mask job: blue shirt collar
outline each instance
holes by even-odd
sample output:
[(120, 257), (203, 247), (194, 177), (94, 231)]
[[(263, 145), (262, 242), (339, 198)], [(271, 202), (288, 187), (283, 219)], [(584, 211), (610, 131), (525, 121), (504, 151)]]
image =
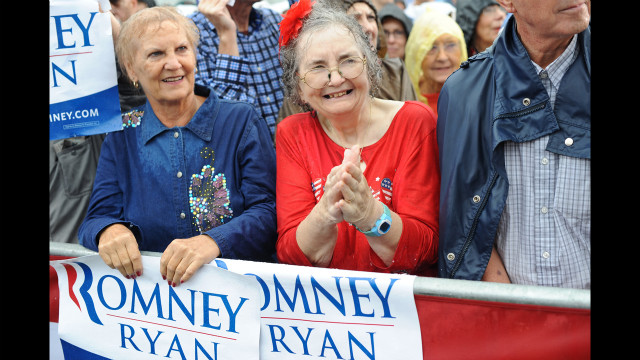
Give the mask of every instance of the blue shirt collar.
[[(208, 97), (187, 125), (183, 127), (192, 131), (197, 136), (207, 142), (211, 140), (213, 131), (214, 124), (219, 108), (219, 103), (218, 99), (210, 89), (204, 86), (199, 85), (195, 85), (195, 94)], [(156, 116), (148, 100), (144, 107), (144, 113), (141, 120), (141, 139), (144, 145), (157, 135), (170, 129), (165, 126)]]

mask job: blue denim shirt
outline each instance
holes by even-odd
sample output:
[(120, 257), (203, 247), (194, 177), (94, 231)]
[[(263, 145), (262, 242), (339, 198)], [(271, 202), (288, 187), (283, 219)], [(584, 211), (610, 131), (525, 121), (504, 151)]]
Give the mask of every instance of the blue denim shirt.
[(97, 252), (98, 235), (106, 227), (115, 223), (124, 223), (132, 230), (142, 251), (163, 252), (170, 242), (177, 238), (189, 238), (203, 233), (213, 237), (220, 249), (222, 258), (270, 261), (275, 250), (276, 232), (275, 183), (276, 168), (275, 151), (268, 127), (253, 106), (248, 103), (219, 99), (211, 89), (196, 85), (196, 95), (209, 96), (186, 126), (168, 128), (159, 121), (149, 103), (123, 114), (123, 130), (107, 134), (103, 144), (87, 215), (79, 230), (80, 244)]

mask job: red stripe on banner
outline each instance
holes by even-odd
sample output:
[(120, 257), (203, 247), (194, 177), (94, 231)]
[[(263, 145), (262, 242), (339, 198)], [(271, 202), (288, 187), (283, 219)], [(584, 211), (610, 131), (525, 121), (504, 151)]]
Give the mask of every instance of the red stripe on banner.
[(545, 359), (590, 359), (590, 309), (562, 308), (547, 306), (515, 304), (474, 300), (446, 298), (423, 295), (414, 295), (420, 323), (424, 358), (432, 360), (443, 359), (508, 360)]
[(73, 286), (77, 278), (77, 273), (74, 267), (69, 264), (62, 264), (65, 268), (67, 271), (68, 283), (69, 295), (73, 302), (75, 302), (79, 309), (82, 310), (73, 290)]
[[(50, 321), (51, 322), (59, 323), (59, 295), (58, 278), (56, 270), (50, 265), (50, 291), (50, 307), (49, 311)], [(69, 256), (49, 255), (49, 261), (55, 261), (62, 260), (74, 258)]]
[(73, 257), (67, 256), (53, 255), (49, 255), (49, 260), (51, 261), (64, 260), (72, 258), (75, 258)]
[(50, 295), (50, 308), (49, 310), (50, 322), (58, 323), (59, 315), (59, 293), (57, 277), (57, 273), (54, 268), (50, 265), (50, 283), (49, 281), (50, 289), (49, 291)]
[(237, 339), (229, 337), (202, 332), (192, 330), (184, 328), (168, 325), (160, 323), (143, 320), (139, 319), (120, 316), (112, 314), (106, 314), (109, 316), (120, 318), (128, 320), (135, 321), (152, 324), (155, 325), (160, 326), (177, 329), (190, 332), (202, 334), (226, 339), (236, 341)]
[(316, 322), (319, 323), (327, 323), (347, 325), (355, 325), (378, 326), (388, 326), (392, 327), (396, 325), (390, 324), (368, 323), (343, 322), (331, 321), (315, 320), (307, 319), (293, 318), (271, 317), (260, 317), (263, 319), (273, 319), (277, 320), (296, 321)]

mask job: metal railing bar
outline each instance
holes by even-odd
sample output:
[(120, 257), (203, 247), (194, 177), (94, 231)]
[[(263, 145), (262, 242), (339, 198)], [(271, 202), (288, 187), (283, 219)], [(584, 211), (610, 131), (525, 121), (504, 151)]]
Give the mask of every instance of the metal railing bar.
[[(427, 295), (441, 297), (524, 304), (583, 309), (590, 309), (590, 290), (509, 284), (505, 284), (477, 281), (450, 279), (422, 277), (416, 277), (414, 284), (414, 295)], [(49, 249), (50, 255), (77, 257), (98, 254), (96, 252), (77, 244), (50, 242)], [(162, 256), (159, 252), (142, 251), (141, 255), (152, 256)]]

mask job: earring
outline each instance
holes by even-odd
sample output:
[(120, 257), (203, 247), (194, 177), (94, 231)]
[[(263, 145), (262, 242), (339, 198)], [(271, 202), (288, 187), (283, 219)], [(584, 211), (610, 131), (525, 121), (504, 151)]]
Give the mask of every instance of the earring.
[(133, 81), (132, 83), (135, 88), (138, 88), (139, 86), (139, 85), (137, 81)]

